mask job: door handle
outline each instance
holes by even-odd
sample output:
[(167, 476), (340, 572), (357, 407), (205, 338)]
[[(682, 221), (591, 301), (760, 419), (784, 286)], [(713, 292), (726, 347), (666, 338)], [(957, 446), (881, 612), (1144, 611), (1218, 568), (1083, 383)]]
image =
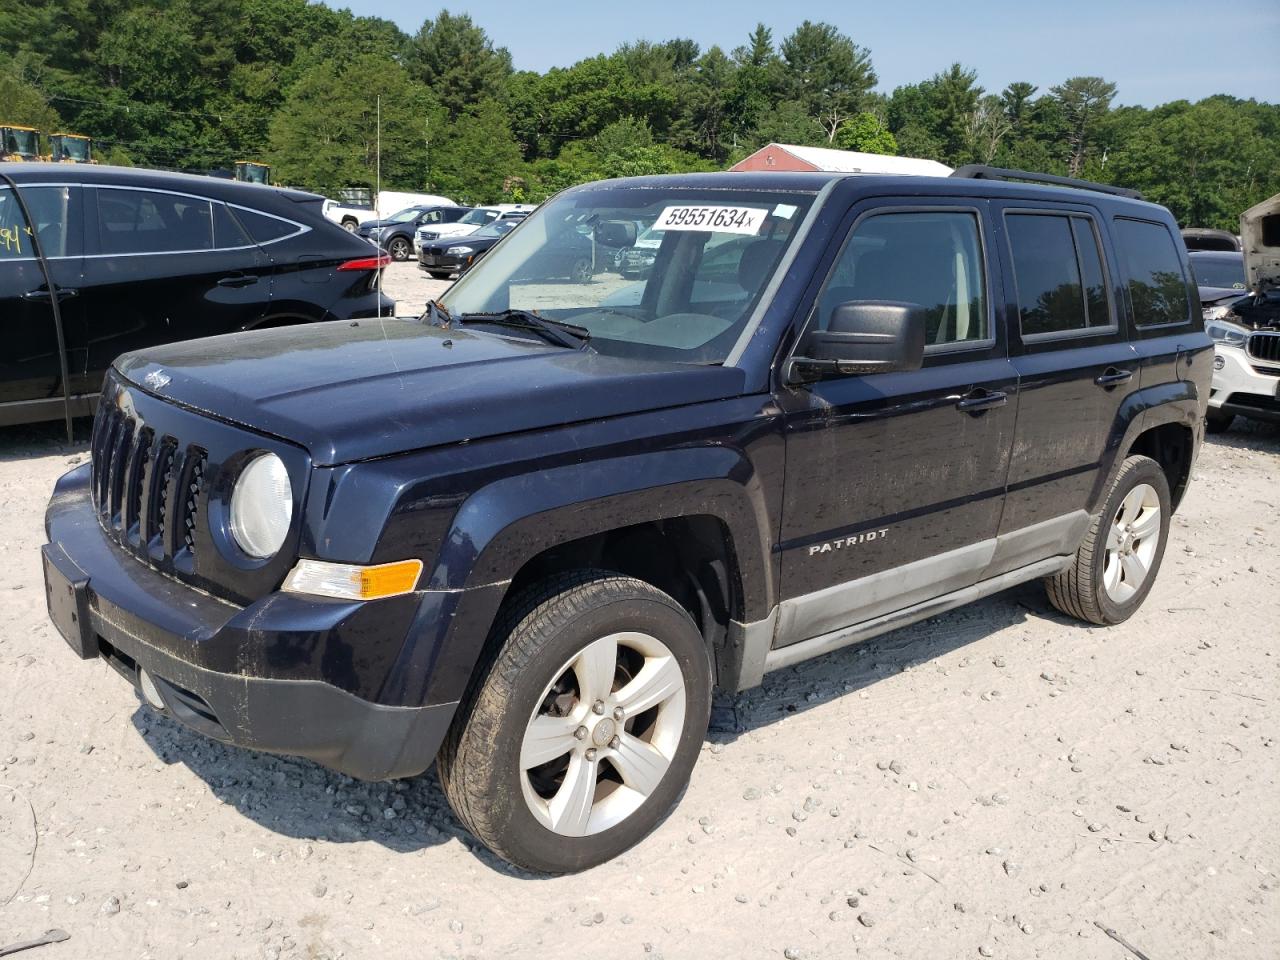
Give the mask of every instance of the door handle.
[(1005, 392), (988, 390), (984, 388), (975, 388), (968, 393), (960, 397), (955, 404), (958, 410), (971, 414), (980, 413), (986, 410), (1005, 405), (1008, 398)]
[(1104, 373), (1100, 375), (1095, 379), (1095, 383), (1105, 389), (1109, 389), (1127, 383), (1132, 379), (1133, 375), (1132, 371), (1121, 369), (1114, 367), (1108, 367)]
[(240, 274), (222, 278), (217, 281), (217, 286), (235, 288), (244, 287), (258, 282), (256, 277), (244, 274)]
[[(49, 289), (41, 289), (28, 291), (22, 294), (22, 299), (30, 301), (51, 301), (52, 299)], [(71, 298), (78, 295), (78, 289), (58, 287), (57, 290), (57, 297), (59, 301)]]

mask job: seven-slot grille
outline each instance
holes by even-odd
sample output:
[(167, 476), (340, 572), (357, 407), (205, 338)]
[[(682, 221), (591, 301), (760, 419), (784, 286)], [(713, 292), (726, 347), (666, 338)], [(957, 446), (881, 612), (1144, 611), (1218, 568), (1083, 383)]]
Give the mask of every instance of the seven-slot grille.
[(177, 438), (157, 433), (116, 407), (103, 404), (96, 419), (92, 443), (92, 492), (100, 523), (121, 544), (150, 562), (170, 560), (179, 552), (195, 553), (193, 533), (200, 508), (207, 463), (206, 451), (194, 446), (183, 446)]
[(1253, 358), (1264, 362), (1280, 364), (1280, 332), (1257, 332), (1250, 335), (1247, 344), (1247, 353)]

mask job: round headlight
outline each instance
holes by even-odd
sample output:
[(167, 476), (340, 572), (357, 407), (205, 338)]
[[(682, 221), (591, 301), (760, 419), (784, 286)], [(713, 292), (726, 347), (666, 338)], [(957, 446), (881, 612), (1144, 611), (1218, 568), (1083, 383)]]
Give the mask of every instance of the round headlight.
[(274, 555), (283, 545), (290, 527), (293, 505), (293, 497), (287, 469), (279, 457), (270, 452), (254, 457), (241, 472), (233, 491), (230, 506), (230, 524), (233, 537), (241, 549), (251, 557), (263, 559)]

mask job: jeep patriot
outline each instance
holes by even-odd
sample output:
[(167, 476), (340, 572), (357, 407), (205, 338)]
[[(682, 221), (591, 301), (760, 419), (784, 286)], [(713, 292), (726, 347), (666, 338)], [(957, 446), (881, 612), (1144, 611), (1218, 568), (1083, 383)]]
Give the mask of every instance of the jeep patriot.
[[(1054, 607), (1089, 624), (1116, 624), (1135, 614), (1152, 586), (1203, 435), (1213, 356), (1178, 230), (1169, 212), (1123, 190), (976, 168), (948, 178), (761, 172), (650, 177), (590, 183), (558, 194), (520, 225), (418, 319), (357, 320), (224, 336), (124, 354), (107, 375), (92, 436), (91, 461), (60, 478), (48, 508), (44, 562), (51, 619), (81, 658), (106, 661), (154, 708), (209, 738), (253, 749), (308, 757), (359, 779), (415, 777), (436, 762), (442, 787), (462, 823), (499, 855), (528, 870), (568, 873), (601, 863), (638, 842), (667, 814), (689, 779), (707, 727), (713, 689), (740, 692), (775, 671), (1030, 580), (1042, 579)], [(644, 233), (659, 238), (643, 278), (621, 278), (614, 255)], [(585, 237), (600, 253), (588, 283), (554, 268)]]

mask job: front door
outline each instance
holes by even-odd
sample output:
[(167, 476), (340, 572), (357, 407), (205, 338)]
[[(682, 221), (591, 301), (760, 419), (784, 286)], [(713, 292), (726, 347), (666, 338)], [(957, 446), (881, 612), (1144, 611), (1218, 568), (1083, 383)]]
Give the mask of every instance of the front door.
[(920, 371), (838, 377), (784, 389), (779, 398), (785, 412), (786, 477), (781, 535), (781, 602), (774, 646), (782, 646), (838, 630), (976, 583), (994, 555), (1017, 410), (1017, 378), (1009, 361), (989, 278), (991, 224), (984, 204), (876, 200), (851, 211), (852, 226), (818, 296), (809, 323), (826, 325), (836, 305), (851, 300), (893, 300), (922, 304), (928, 311), (926, 358)]

